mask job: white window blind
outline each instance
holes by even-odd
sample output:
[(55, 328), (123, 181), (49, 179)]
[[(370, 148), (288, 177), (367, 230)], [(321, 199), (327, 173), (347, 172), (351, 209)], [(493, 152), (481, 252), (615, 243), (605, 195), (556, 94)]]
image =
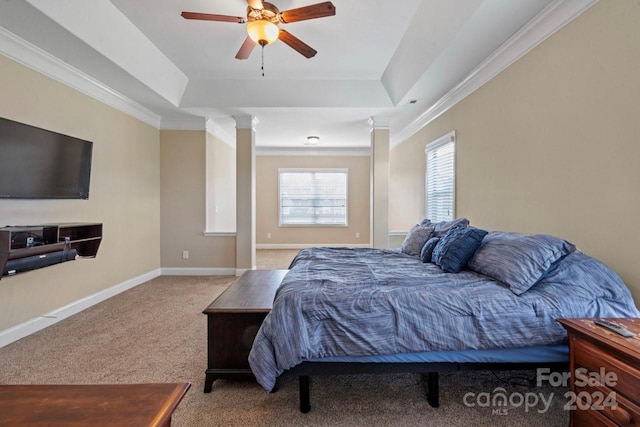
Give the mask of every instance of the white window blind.
[(428, 144), (425, 149), (426, 155), (426, 209), (427, 217), (434, 222), (453, 220), (455, 216), (454, 206), (455, 200), (455, 131), (454, 131)]
[(347, 226), (347, 191), (348, 169), (279, 169), (279, 222), (281, 226)]

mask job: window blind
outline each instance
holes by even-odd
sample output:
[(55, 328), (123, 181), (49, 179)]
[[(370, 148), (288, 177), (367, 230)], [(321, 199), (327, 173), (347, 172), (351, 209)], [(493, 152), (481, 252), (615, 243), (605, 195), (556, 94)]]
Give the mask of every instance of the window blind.
[(455, 214), (454, 210), (455, 196), (455, 132), (452, 132), (430, 143), (426, 147), (426, 209), (427, 217), (434, 222), (454, 220)]
[(279, 169), (279, 222), (281, 226), (311, 226), (316, 225), (347, 226), (347, 191), (348, 171), (344, 169)]

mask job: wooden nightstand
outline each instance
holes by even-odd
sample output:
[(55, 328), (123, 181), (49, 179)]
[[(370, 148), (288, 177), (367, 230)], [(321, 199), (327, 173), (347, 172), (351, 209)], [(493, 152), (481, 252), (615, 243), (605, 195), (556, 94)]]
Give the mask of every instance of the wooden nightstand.
[(567, 329), (569, 339), (570, 357), (570, 397), (567, 404), (574, 407), (571, 412), (571, 427), (594, 426), (640, 426), (640, 318), (626, 318), (624, 319), (607, 319), (628, 329), (638, 336), (631, 338), (625, 338), (593, 323), (593, 319), (561, 319), (557, 320)]

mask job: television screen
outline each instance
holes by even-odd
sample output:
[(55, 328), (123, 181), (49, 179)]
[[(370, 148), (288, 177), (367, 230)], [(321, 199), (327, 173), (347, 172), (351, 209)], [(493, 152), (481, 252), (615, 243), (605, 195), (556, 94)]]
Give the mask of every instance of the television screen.
[(64, 135), (6, 119), (0, 117), (0, 198), (69, 199), (88, 199), (92, 153), (92, 142)]

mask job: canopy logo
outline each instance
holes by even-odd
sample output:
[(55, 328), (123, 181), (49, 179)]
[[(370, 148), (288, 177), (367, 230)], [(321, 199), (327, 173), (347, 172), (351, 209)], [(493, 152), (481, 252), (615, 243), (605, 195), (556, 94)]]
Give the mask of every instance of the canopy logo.
[[(565, 399), (564, 410), (585, 410), (590, 409), (594, 410), (613, 409), (617, 408), (616, 392), (603, 393), (597, 386), (616, 387), (618, 379), (615, 372), (607, 372), (603, 366), (597, 371), (590, 371), (585, 368), (577, 368), (574, 372), (574, 385), (577, 392), (569, 390), (563, 394)], [(554, 392), (546, 394), (541, 392), (513, 392), (508, 394), (506, 388), (498, 387), (491, 392), (483, 392), (479, 393), (469, 392), (463, 396), (463, 404), (468, 407), (491, 407), (493, 415), (508, 415), (508, 411), (515, 408), (524, 407), (525, 413), (535, 409), (539, 413), (546, 413), (549, 409), (555, 396)], [(567, 388), (571, 377), (571, 372), (553, 372), (548, 368), (537, 368), (536, 385), (540, 387), (547, 384), (553, 387), (562, 387)]]

